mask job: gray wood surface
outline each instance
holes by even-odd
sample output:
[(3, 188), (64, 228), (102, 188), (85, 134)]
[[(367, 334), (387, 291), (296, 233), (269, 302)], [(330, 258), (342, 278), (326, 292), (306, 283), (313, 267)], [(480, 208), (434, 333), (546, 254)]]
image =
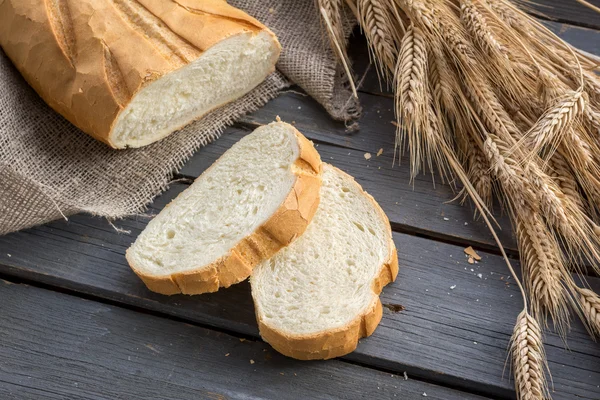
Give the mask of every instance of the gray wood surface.
[(141, 399), (209, 399), (214, 400), (237, 399), (363, 399), (367, 393), (371, 398), (392, 399), (422, 399), (425, 393), (429, 399), (481, 399), (481, 397), (404, 377), (338, 361), (322, 362), (300, 362), (280, 355), (261, 342), (243, 339), (208, 329), (34, 287), (0, 280), (0, 338), (0, 399)]
[[(538, 17), (552, 20), (596, 29), (600, 29), (600, 19), (599, 14), (579, 3), (575, 0), (537, 0), (533, 1), (527, 0), (519, 0), (515, 3), (520, 3), (529, 13)], [(600, 0), (586, 0), (590, 3), (600, 8)]]
[[(385, 288), (382, 298), (383, 304), (404, 306), (406, 310), (395, 313), (386, 309), (383, 320), (373, 336), (362, 340), (359, 349), (344, 359), (397, 373), (406, 371), (412, 376), (497, 398), (512, 398), (513, 391), (508, 372), (503, 375), (508, 344), (515, 318), (521, 306), (516, 287), (510, 283), (505, 265), (499, 256), (481, 252), (483, 261), (471, 266), (463, 254), (464, 246), (456, 246), (395, 232), (394, 238), (399, 250), (400, 272), (397, 282)], [(124, 251), (144, 227), (148, 219), (137, 217), (116, 222), (120, 228), (132, 230), (130, 235), (119, 234), (103, 220), (83, 215), (71, 217), (70, 222), (59, 221), (45, 226), (0, 237), (0, 271), (9, 276), (32, 281), (165, 314), (210, 327), (259, 338), (248, 283), (243, 283), (217, 293), (198, 296), (161, 296), (148, 291), (126, 264)], [(554, 399), (600, 398), (600, 347), (590, 339), (582, 326), (576, 320), (568, 337), (569, 351), (555, 334), (546, 335), (545, 342), (555, 385)], [(156, 200), (151, 211), (156, 212), (186, 186), (178, 185)], [(600, 291), (600, 279), (588, 278), (594, 288)]]

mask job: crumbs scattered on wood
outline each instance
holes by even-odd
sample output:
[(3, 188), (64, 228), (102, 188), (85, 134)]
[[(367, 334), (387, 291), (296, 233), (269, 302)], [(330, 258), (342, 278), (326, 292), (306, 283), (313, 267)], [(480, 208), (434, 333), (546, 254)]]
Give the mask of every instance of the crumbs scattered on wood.
[(391, 311), (395, 313), (400, 312), (405, 310), (405, 308), (403, 305), (399, 304), (390, 303), (388, 304), (383, 304), (384, 307)]
[(13, 256), (12, 255), (7, 253), (7, 255), (9, 258)]
[(457, 285), (454, 285), (450, 286), (450, 289), (453, 290), (455, 289)]
[(383, 148), (380, 148), (377, 153), (376, 156), (379, 157), (383, 152)]
[(477, 276), (479, 279), (482, 279), (482, 274), (480, 273), (478, 273)]
[(243, 338), (240, 338), (239, 340), (240, 342), (244, 342), (247, 340)]
[(468, 263), (470, 264), (474, 264), (474, 262), (475, 262), (473, 257), (469, 257), (468, 259)]
[(372, 157), (370, 153), (365, 153), (364, 156), (365, 159), (368, 160), (372, 158), (370, 157)]
[(408, 380), (408, 376), (406, 371), (403, 372), (404, 380)]
[(231, 353), (227, 353), (226, 352), (225, 357), (228, 357), (230, 354)]
[(464, 253), (470, 256), (476, 260), (480, 262), (481, 258), (472, 247), (473, 246), (470, 246), (464, 249)]
[(443, 220), (445, 221), (449, 221), (449, 218), (448, 217), (444, 217)]
[(250, 364), (254, 364), (256, 362), (252, 359), (250, 359)]

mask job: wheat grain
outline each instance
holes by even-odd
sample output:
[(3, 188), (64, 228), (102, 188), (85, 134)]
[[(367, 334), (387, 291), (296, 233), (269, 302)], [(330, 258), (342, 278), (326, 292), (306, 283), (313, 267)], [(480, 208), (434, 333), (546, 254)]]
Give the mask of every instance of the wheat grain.
[(515, 379), (515, 383), (516, 395), (518, 400), (539, 400), (549, 398), (547, 382), (545, 375), (546, 364), (541, 331), (540, 327), (534, 318), (529, 315), (525, 308), (519, 315), (517, 319), (511, 340), (511, 345), (510, 349), (512, 361), (512, 366)]

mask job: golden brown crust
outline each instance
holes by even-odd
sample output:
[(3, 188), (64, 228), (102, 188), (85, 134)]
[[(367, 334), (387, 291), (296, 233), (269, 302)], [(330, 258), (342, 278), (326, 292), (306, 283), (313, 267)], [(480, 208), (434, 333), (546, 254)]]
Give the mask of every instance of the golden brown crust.
[(110, 135), (119, 114), (145, 85), (193, 61), (213, 45), (231, 36), (248, 33), (269, 32), (277, 43), (275, 36), (254, 18), (220, 0), (8, 0), (0, 2), (0, 45), (27, 81), (50, 106), (86, 133), (114, 147)]
[[(387, 217), (379, 205), (370, 195), (360, 188), (363, 194), (369, 198), (389, 228), (389, 256), (380, 268), (378, 276), (374, 279), (372, 285), (373, 293), (377, 296), (369, 307), (348, 324), (336, 329), (308, 335), (290, 335), (273, 328), (264, 323), (257, 309), (256, 314), (261, 337), (280, 353), (290, 357), (302, 360), (328, 359), (345, 355), (355, 350), (360, 338), (370, 336), (375, 330), (382, 318), (382, 306), (379, 296), (384, 286), (396, 279), (398, 272), (398, 260), (396, 247), (392, 239), (391, 228)], [(336, 170), (354, 181), (352, 177), (336, 168)]]
[(297, 176), (296, 181), (285, 200), (270, 218), (251, 235), (243, 239), (225, 256), (204, 267), (182, 273), (160, 276), (144, 274), (135, 264), (127, 252), (126, 256), (130, 266), (151, 291), (167, 295), (183, 293), (191, 295), (217, 291), (221, 287), (228, 287), (249, 277), (254, 266), (272, 256), (278, 251), (292, 242), (304, 232), (318, 208), (322, 173), (321, 159), (313, 144), (289, 124), (299, 142), (299, 157), (291, 167), (292, 172)]

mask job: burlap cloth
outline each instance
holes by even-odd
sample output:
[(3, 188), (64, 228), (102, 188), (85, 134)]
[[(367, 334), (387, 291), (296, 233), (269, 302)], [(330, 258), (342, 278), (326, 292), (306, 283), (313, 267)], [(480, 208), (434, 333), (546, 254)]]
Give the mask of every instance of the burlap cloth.
[[(333, 118), (347, 120), (357, 116), (360, 107), (351, 98), (339, 66), (325, 38), (314, 0), (283, 0), (276, 2), (261, 0), (230, 0), (231, 4), (244, 10), (271, 28), (277, 35), (284, 49), (277, 66), (278, 71), (270, 75), (261, 85), (241, 99), (213, 112), (201, 120), (159, 142), (141, 149), (113, 150), (84, 134), (48, 107), (26, 83), (3, 52), (0, 50), (0, 235), (81, 212), (112, 218), (117, 218), (143, 211), (156, 195), (166, 189), (174, 174), (197, 149), (218, 137), (223, 129), (241, 116), (262, 106), (292, 82), (297, 84), (323, 105)], [(348, 34), (353, 22), (347, 21)]]

